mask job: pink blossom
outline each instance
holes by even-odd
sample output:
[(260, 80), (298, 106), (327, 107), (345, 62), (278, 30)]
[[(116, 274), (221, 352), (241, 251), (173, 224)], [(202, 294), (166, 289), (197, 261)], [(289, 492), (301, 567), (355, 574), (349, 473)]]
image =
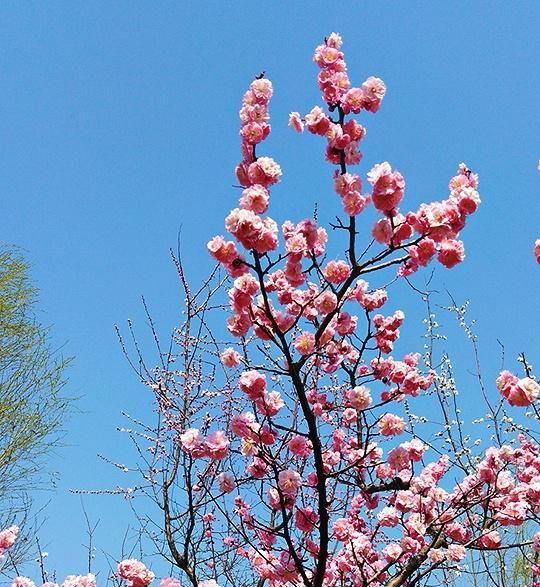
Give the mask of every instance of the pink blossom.
[(303, 123), (299, 113), (297, 112), (291, 112), (289, 115), (289, 123), (288, 121), (289, 126), (299, 133), (303, 132), (304, 128), (304, 123)]
[(347, 92), (343, 97), (342, 102), (342, 106), (345, 113), (351, 113), (349, 112), (359, 113), (362, 108), (363, 108), (365, 100), (364, 91), (360, 88), (350, 88)]
[(118, 565), (118, 575), (127, 582), (129, 587), (146, 587), (154, 580), (154, 574), (141, 562), (135, 559), (128, 559), (121, 561)]
[(498, 531), (494, 530), (482, 535), (475, 543), (482, 548), (487, 549), (493, 549), (498, 548), (501, 544), (501, 539), (500, 535)]
[(444, 241), (440, 245), (439, 252), (437, 257), (440, 263), (446, 267), (451, 268), (463, 261), (465, 254), (463, 242), (458, 240), (449, 239)]
[(298, 352), (302, 355), (309, 355), (314, 351), (315, 347), (315, 338), (314, 334), (310, 332), (304, 331), (295, 339), (294, 346)]
[(269, 192), (264, 186), (256, 184), (245, 189), (242, 193), (240, 200), (240, 207), (246, 210), (250, 210), (256, 214), (261, 214), (267, 211), (269, 200)]
[(370, 391), (366, 386), (357, 386), (353, 388), (346, 391), (344, 395), (346, 405), (350, 407), (354, 408), (358, 410), (364, 410), (371, 406), (372, 402), (372, 399)]
[(316, 105), (305, 117), (305, 124), (308, 131), (314, 134), (325, 136), (330, 126), (330, 121), (329, 119), (321, 108)]
[(363, 102), (362, 106), (366, 110), (373, 113), (377, 112), (386, 92), (386, 87), (384, 83), (380, 78), (374, 77), (370, 77), (362, 84)]
[[(84, 575), (70, 575), (66, 577), (61, 586), (62, 587), (96, 587), (95, 576), (91, 573)], [(154, 576), (151, 572), (152, 578), (149, 582), (152, 581)], [(137, 583), (133, 583), (134, 587)], [(150, 583), (146, 583), (146, 585)]]
[(215, 236), (207, 245), (208, 250), (212, 256), (219, 262), (227, 265), (233, 263), (239, 256), (233, 241), (225, 241), (222, 236)]
[(405, 424), (404, 420), (400, 417), (396, 415), (390, 413), (386, 413), (379, 419), (378, 424), (379, 429), (380, 433), (384, 436), (392, 436), (401, 434), (405, 428)]
[(196, 459), (206, 455), (206, 448), (203, 435), (196, 429), (190, 428), (180, 435), (180, 442), (183, 449)]
[(360, 194), (362, 187), (361, 178), (356, 174), (346, 173), (344, 174), (336, 174), (334, 178), (334, 188), (336, 192), (339, 196), (344, 197), (351, 193)]
[(291, 438), (288, 444), (290, 451), (295, 455), (304, 458), (308, 457), (312, 453), (311, 444), (306, 437), (300, 435), (296, 435)]
[(536, 259), (537, 263), (539, 263), (540, 265), (540, 239), (538, 239), (535, 241), (534, 248), (534, 255)]
[(372, 200), (376, 208), (383, 212), (389, 212), (396, 208), (403, 197), (405, 185), (405, 182), (401, 174), (397, 171), (393, 171), (388, 162), (384, 162), (374, 166), (368, 174), (368, 180), (373, 186)]
[(377, 515), (377, 518), (381, 526), (394, 527), (399, 523), (399, 516), (397, 511), (394, 507), (388, 506), (382, 509)]
[(335, 309), (337, 305), (337, 296), (332, 292), (328, 290), (323, 292), (315, 299), (314, 304), (319, 314), (323, 315), (327, 315)]
[(332, 527), (332, 531), (334, 536), (338, 541), (345, 542), (350, 538), (352, 530), (349, 520), (345, 518), (338, 518), (334, 523)]
[(252, 433), (253, 429), (253, 425), (255, 422), (255, 415), (249, 411), (245, 413), (239, 414), (234, 415), (231, 419), (231, 430), (233, 433), (241, 438), (249, 437)]
[(240, 354), (235, 350), (231, 347), (227, 347), (220, 355), (220, 359), (223, 365), (229, 368), (234, 368), (240, 364)]
[(310, 532), (313, 530), (319, 519), (318, 514), (310, 507), (304, 507), (297, 510), (295, 514), (295, 524), (298, 529), (303, 532)]
[(251, 463), (247, 467), (247, 471), (253, 478), (258, 479), (262, 479), (265, 475), (268, 469), (268, 464), (262, 459), (256, 456)]
[(529, 405), (537, 399), (540, 395), (540, 384), (531, 378), (527, 377), (519, 379), (514, 375), (507, 371), (502, 371), (499, 376), (496, 382), (497, 387), (502, 395), (507, 399), (510, 405), (524, 407)]
[(277, 226), (274, 220), (268, 217), (263, 219), (252, 211), (244, 209), (236, 208), (230, 212), (225, 221), (225, 228), (247, 249), (253, 249), (262, 254), (269, 251), (274, 250), (277, 246)]
[(298, 490), (301, 486), (301, 478), (300, 474), (296, 471), (291, 469), (280, 471), (278, 478), (278, 485), (283, 494), (286, 496), (293, 498), (296, 496)]
[(465, 558), (466, 554), (466, 550), (464, 546), (456, 544), (451, 544), (447, 549), (447, 557), (449, 560), (457, 562)]
[(11, 582), (12, 587), (36, 587), (34, 582), (30, 579), (28, 577), (22, 576), (18, 576), (13, 579), (12, 584)]
[(236, 487), (236, 483), (233, 476), (229, 473), (223, 472), (218, 475), (218, 480), (220, 491), (225, 493), (229, 493), (233, 491)]
[(159, 587), (182, 587), (181, 582), (177, 579), (170, 577), (164, 577), (160, 582)]
[(206, 438), (205, 443), (206, 453), (211, 460), (220, 460), (225, 458), (228, 454), (229, 442), (223, 431), (215, 431)]
[(339, 284), (346, 280), (349, 276), (351, 270), (349, 266), (345, 261), (340, 260), (338, 261), (330, 261), (323, 270), (324, 276), (330, 283)]
[(278, 182), (282, 174), (280, 166), (270, 157), (259, 157), (258, 159), (249, 165), (248, 174), (249, 179), (252, 184), (259, 184), (265, 187), (272, 185)]
[(14, 545), (17, 539), (19, 532), (19, 527), (14, 525), (0, 531), (0, 555), (5, 551), (10, 548)]
[(250, 88), (256, 99), (262, 102), (268, 102), (271, 98), (273, 94), (273, 89), (271, 81), (265, 78), (259, 78), (250, 83)]
[(260, 399), (256, 400), (256, 403), (258, 412), (264, 415), (272, 417), (278, 414), (280, 410), (285, 404), (281, 397), (280, 393), (276, 391), (272, 391), (272, 392), (264, 394)]
[(255, 401), (258, 399), (262, 398), (266, 389), (266, 377), (262, 374), (255, 370), (250, 370), (242, 373), (238, 383), (239, 387), (247, 396), (250, 400)]
[(267, 137), (270, 131), (270, 127), (267, 123), (249, 122), (242, 126), (240, 131), (240, 135), (245, 142), (251, 145), (254, 145), (259, 143)]

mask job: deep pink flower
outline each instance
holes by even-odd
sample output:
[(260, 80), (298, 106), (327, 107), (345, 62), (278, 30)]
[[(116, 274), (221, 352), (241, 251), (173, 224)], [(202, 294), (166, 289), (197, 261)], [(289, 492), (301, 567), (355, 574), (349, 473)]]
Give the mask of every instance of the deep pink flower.
[(318, 514), (310, 507), (304, 507), (298, 509), (295, 514), (295, 524), (298, 529), (303, 532), (310, 532), (313, 530), (319, 519)]

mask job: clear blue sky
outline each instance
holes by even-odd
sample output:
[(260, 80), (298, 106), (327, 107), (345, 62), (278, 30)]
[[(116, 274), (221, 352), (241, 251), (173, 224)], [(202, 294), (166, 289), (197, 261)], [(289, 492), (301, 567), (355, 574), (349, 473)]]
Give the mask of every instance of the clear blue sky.
[[(69, 422), (66, 443), (52, 464), (60, 475), (58, 490), (52, 495), (42, 539), (60, 576), (83, 568), (85, 557), (81, 500), (67, 489), (113, 487), (119, 479), (95, 454), (103, 453), (116, 461), (127, 461), (132, 453), (114, 428), (125, 423), (121, 410), (152, 419), (147, 394), (128, 370), (115, 338), (113, 325), (132, 317), (146, 341), (139, 295), (144, 294), (165, 337), (180, 316), (179, 293), (167, 249), (175, 247), (180, 226), (187, 266), (196, 281), (210, 266), (204, 248), (209, 236), (222, 232), (223, 218), (237, 198), (232, 171), (238, 157), (237, 112), (242, 93), (254, 75), (265, 69), (276, 88), (271, 107), (273, 132), (264, 149), (279, 161), (284, 171), (283, 183), (273, 191), (272, 214), (278, 219), (307, 217), (318, 201), (321, 220), (328, 221), (337, 210), (320, 139), (296, 135), (285, 126), (289, 110), (305, 112), (320, 101), (311, 56), (315, 44), (334, 29), (342, 34), (351, 77), (358, 84), (370, 74), (382, 77), (389, 89), (379, 114), (364, 118), (368, 130), (361, 169), (363, 174), (376, 162), (388, 160), (407, 177), (407, 204), (413, 209), (420, 201), (445, 198), (448, 179), (462, 160), (480, 174), (483, 205), (464, 233), (467, 262), (450, 273), (437, 268), (435, 283), (461, 300), (469, 297), (478, 328), (488, 377), (499, 367), (497, 337), (504, 341), (509, 359), (523, 349), (540, 365), (538, 346), (540, 269), (533, 263), (532, 244), (540, 235), (538, 115), (539, 85), (538, 69), (540, 10), (539, 2), (317, 2), (246, 2), (94, 2), (1, 2), (0, 102), (2, 241), (21, 245), (28, 253), (41, 293), (42, 320), (54, 327), (55, 342), (75, 358), (68, 393), (79, 396), (80, 413)], [(116, 556), (130, 515), (121, 498), (87, 498), (84, 503), (92, 519), (101, 518), (97, 546)], [(410, 332), (419, 333), (421, 312), (405, 306)], [(462, 399), (472, 406), (476, 398), (467, 395), (468, 379), (464, 377)], [(455, 347), (469, 361), (463, 338)]]

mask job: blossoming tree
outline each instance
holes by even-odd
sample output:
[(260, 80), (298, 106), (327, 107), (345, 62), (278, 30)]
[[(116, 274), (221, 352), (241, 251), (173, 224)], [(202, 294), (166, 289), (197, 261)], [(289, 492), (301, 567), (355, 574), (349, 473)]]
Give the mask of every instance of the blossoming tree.
[[(480, 203), (477, 176), (462, 163), (450, 180), (448, 197), (404, 212), (405, 178), (386, 161), (367, 172), (367, 190), (354, 168), (361, 160), (360, 146), (366, 131), (354, 116), (378, 112), (386, 90), (383, 80), (370, 76), (360, 87), (350, 84), (339, 35), (331, 33), (315, 51), (319, 85), (326, 110), (316, 105), (306, 116), (291, 112), (289, 123), (294, 130), (319, 135), (326, 143), (326, 160), (333, 168), (333, 187), (343, 212), (331, 227), (336, 240), (343, 236), (345, 254), (335, 257), (329, 248), (328, 233), (314, 218), (284, 222), (280, 230), (268, 213), (271, 187), (281, 179), (280, 165), (259, 151), (270, 131), (268, 106), (273, 92), (271, 81), (259, 75), (244, 95), (240, 112), (241, 161), (235, 171), (242, 190), (239, 202), (224, 221), (232, 240), (216, 235), (207, 248), (220, 267), (197, 292), (188, 287), (180, 260), (176, 265), (186, 293), (186, 319), (173, 338), (177, 349), (161, 352), (161, 367), (147, 370), (142, 359), (134, 367), (155, 394), (160, 416), (158, 427), (145, 429), (139, 437), (148, 448), (140, 491), (154, 499), (163, 515), (159, 533), (153, 530), (150, 536), (184, 582), (199, 587), (225, 586), (388, 587), (452, 584), (456, 570), (474, 573), (467, 560), (489, 560), (489, 554), (517, 548), (534, 572), (539, 572), (540, 534), (535, 534), (540, 508), (540, 450), (526, 427), (506, 426), (501, 418), (506, 405), (535, 408), (540, 389), (525, 359), (523, 377), (504, 370), (495, 383), (502, 402), (489, 406), (494, 445), (479, 456), (469, 447), (456, 404), (452, 377), (445, 365), (436, 363), (429, 343), (423, 355), (393, 351), (405, 319), (402, 310), (388, 311), (388, 288), (371, 286), (366, 279), (405, 279), (435, 261), (450, 269), (465, 259), (460, 234)], [(146, 587), (155, 577), (140, 561), (121, 561), (117, 574), (132, 587)], [(228, 286), (229, 313), (225, 326), (235, 342), (223, 342), (207, 316), (213, 311), (222, 312), (218, 294)], [(439, 407), (441, 418), (437, 431), (419, 412), (426, 397)], [(358, 217), (370, 206), (379, 214), (368, 239), (358, 227)], [(7, 530), (1, 546), (8, 548), (14, 529)], [(178, 585), (177, 579), (165, 578), (164, 587)], [(526, 534), (515, 532), (528, 523)]]

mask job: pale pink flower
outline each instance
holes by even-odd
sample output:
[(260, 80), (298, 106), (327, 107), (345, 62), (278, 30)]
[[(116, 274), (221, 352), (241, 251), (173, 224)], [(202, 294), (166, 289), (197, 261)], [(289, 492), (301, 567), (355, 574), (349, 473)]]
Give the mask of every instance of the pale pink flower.
[(318, 295), (314, 302), (314, 306), (321, 315), (327, 315), (335, 309), (337, 305), (337, 296), (331, 291), (327, 290)]
[(315, 346), (315, 338), (314, 334), (310, 332), (304, 331), (296, 338), (294, 342), (294, 346), (298, 352), (302, 355), (308, 355), (314, 352)]
[(250, 412), (246, 412), (241, 414), (235, 414), (231, 419), (231, 431), (237, 436), (241, 438), (247, 438), (252, 434), (253, 430), (253, 425), (255, 422), (255, 415)]
[(353, 87), (347, 91), (347, 93), (343, 96), (342, 103), (343, 110), (347, 113), (351, 112), (355, 113), (359, 113), (362, 108), (364, 107), (365, 99), (364, 91), (360, 88)]
[(267, 211), (269, 200), (269, 192), (264, 186), (256, 184), (249, 187), (244, 190), (240, 199), (240, 207), (244, 209), (249, 210), (257, 214), (261, 214)]
[(466, 555), (466, 550), (464, 546), (456, 544), (451, 544), (447, 549), (447, 558), (452, 561), (458, 562), (463, 559)]
[(214, 258), (219, 262), (225, 264), (229, 264), (239, 257), (234, 242), (230, 241), (225, 241), (222, 236), (216, 236), (208, 242), (207, 246), (208, 250), (212, 256)]
[(13, 579), (13, 580), (11, 584), (12, 587), (36, 587), (34, 582), (29, 578), (24, 576), (18, 576)]
[(196, 429), (190, 428), (180, 435), (180, 442), (183, 449), (196, 459), (206, 455), (206, 448), (203, 435)]
[(299, 113), (297, 112), (291, 112), (289, 115), (289, 120), (288, 125), (296, 131), (300, 133), (304, 131), (304, 125), (301, 118)]
[(19, 528), (14, 525), (0, 531), (0, 555), (4, 551), (12, 547), (15, 543), (17, 539), (19, 532)]
[(446, 552), (443, 548), (439, 548), (437, 549), (431, 549), (428, 553), (428, 558), (431, 562), (436, 564), (440, 563), (444, 561), (446, 557)]
[(332, 532), (334, 537), (339, 541), (343, 542), (347, 541), (350, 537), (353, 530), (350, 523), (348, 519), (344, 518), (340, 518), (334, 521), (332, 528)]
[(405, 424), (404, 420), (400, 417), (394, 414), (386, 413), (379, 419), (378, 424), (379, 429), (380, 433), (384, 436), (392, 436), (401, 434), (405, 428)]
[(182, 587), (181, 582), (177, 579), (170, 577), (164, 577), (160, 582), (159, 587)]
[(377, 112), (386, 92), (386, 87), (383, 81), (379, 78), (371, 76), (362, 84), (363, 100), (363, 108), (370, 112)]
[(395, 507), (390, 506), (386, 506), (377, 514), (377, 518), (381, 526), (392, 527), (396, 526), (399, 522), (399, 517), (398, 512)]
[(346, 391), (344, 395), (346, 405), (350, 407), (354, 408), (358, 410), (364, 410), (370, 407), (372, 400), (371, 394), (369, 389), (365, 386), (357, 386), (353, 388)]
[(225, 458), (228, 454), (229, 441), (223, 431), (215, 431), (208, 436), (205, 440), (206, 453), (211, 460), (220, 460)]
[(267, 393), (261, 398), (256, 401), (257, 408), (258, 412), (264, 415), (272, 417), (276, 415), (285, 404), (281, 397), (280, 393), (276, 391), (271, 392)]
[(280, 472), (278, 476), (278, 484), (280, 489), (284, 495), (293, 498), (296, 496), (298, 490), (301, 486), (301, 482), (302, 483), (300, 474), (296, 471), (291, 469), (288, 469)]
[(256, 456), (251, 463), (247, 466), (246, 470), (250, 475), (256, 479), (262, 479), (265, 475), (268, 469), (268, 464), (262, 459)]
[(221, 353), (220, 358), (221, 361), (224, 366), (229, 368), (233, 368), (239, 365), (241, 356), (238, 352), (231, 347), (228, 347)]
[(265, 78), (260, 78), (251, 82), (250, 87), (251, 90), (258, 99), (265, 101), (269, 101), (273, 94), (273, 89), (271, 81)]
[(349, 276), (351, 271), (350, 267), (346, 262), (341, 260), (337, 261), (329, 261), (323, 271), (324, 277), (331, 283), (337, 284), (341, 283), (346, 280)]
[[(85, 575), (70, 575), (66, 577), (61, 586), (62, 587), (96, 587), (95, 575), (90, 573)], [(133, 585), (136, 586), (135, 582)], [(153, 573), (152, 578), (153, 580)]]
[(226, 493), (230, 493), (236, 488), (236, 484), (233, 475), (229, 473), (223, 472), (218, 475), (218, 480), (220, 491)]

